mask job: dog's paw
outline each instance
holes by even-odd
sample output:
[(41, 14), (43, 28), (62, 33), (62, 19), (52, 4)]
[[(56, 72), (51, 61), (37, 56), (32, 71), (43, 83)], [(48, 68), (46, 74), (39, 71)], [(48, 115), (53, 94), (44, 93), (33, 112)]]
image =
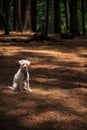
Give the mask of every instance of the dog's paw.
[(25, 91), (27, 91), (27, 88), (25, 87), (22, 89)]
[(27, 90), (30, 92), (32, 92), (32, 90), (30, 89)]

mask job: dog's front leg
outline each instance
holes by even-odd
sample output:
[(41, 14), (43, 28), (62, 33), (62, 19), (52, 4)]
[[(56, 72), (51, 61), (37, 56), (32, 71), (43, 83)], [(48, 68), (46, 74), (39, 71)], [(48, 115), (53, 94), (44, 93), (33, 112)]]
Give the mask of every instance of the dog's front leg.
[(18, 89), (18, 84), (16, 82), (12, 84), (14, 85), (12, 87), (14, 92), (15, 91)]
[(31, 88), (30, 90), (29, 78), (29, 73), (27, 73), (26, 85), (28, 91), (32, 92)]
[(19, 86), (19, 90), (22, 91), (23, 90), (22, 86), (22, 82), (20, 80)]
[(28, 80), (26, 86), (27, 84), (27, 90), (31, 92), (33, 91), (30, 89), (30, 85)]

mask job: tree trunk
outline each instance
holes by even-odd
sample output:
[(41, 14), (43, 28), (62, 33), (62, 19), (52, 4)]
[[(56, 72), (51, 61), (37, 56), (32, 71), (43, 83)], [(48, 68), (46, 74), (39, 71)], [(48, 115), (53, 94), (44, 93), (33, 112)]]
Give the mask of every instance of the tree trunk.
[(2, 20), (0, 20), (4, 22), (3, 25), (5, 29), (5, 34), (9, 34), (9, 0), (5, 0), (7, 1), (3, 1), (3, 9), (2, 7), (3, 17), (1, 13), (0, 15), (2, 16), (0, 16)]
[(65, 12), (66, 25), (66, 28), (69, 32), (70, 28), (70, 20), (69, 15), (70, 17), (69, 10), (69, 0), (64, 0)]
[(36, 0), (31, 0), (31, 11), (30, 9), (31, 15), (31, 25), (32, 31), (34, 31), (35, 33), (36, 29)]
[(70, 32), (75, 35), (78, 35), (79, 31), (78, 30), (78, 26), (77, 13), (77, 0), (71, 0), (70, 3)]
[(17, 22), (17, 15), (16, 17), (17, 14), (16, 8), (17, 10), (16, 1), (17, 0), (14, 0), (13, 3), (13, 31), (16, 31), (17, 26), (16, 28)]
[(5, 9), (4, 7), (5, 11), (5, 19), (7, 28), (9, 28), (9, 0), (5, 0), (7, 1), (3, 1), (5, 2), (4, 5)]
[(46, 36), (48, 32), (48, 27), (49, 15), (49, 0), (47, 0), (46, 7), (46, 18), (45, 22), (46, 20), (45, 27), (45, 32), (44, 32)]
[(4, 27), (5, 35), (9, 35), (9, 31), (7, 26), (5, 22), (5, 20), (0, 11), (0, 19), (3, 26)]
[(22, 33), (22, 24), (21, 11), (21, 0), (14, 0), (14, 18), (13, 23), (15, 32), (16, 31), (21, 31)]
[[(0, 9), (2, 13), (3, 4), (3, 1), (1, 0), (0, 1)], [(2, 31), (3, 27), (1, 20), (0, 21), (0, 28)]]
[(32, 30), (31, 27), (32, 29), (31, 24), (31, 14), (30, 13), (31, 9), (30, 11), (31, 5), (31, 1), (29, 0), (25, 0), (27, 1), (22, 1), (22, 5), (23, 3), (22, 8), (22, 15), (23, 13), (22, 17), (23, 31), (31, 31)]
[(54, 0), (54, 33), (60, 33), (61, 31), (60, 25), (61, 27), (60, 20), (60, 0)]
[(85, 0), (80, 1), (82, 2), (82, 30), (84, 36), (85, 34)]

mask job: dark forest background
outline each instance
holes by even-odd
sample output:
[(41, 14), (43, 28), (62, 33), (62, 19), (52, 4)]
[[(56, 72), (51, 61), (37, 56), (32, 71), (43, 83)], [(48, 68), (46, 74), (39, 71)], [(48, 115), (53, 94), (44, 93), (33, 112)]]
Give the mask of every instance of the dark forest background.
[(0, 30), (4, 30), (5, 32), (5, 34), (9, 34), (10, 31), (27, 32), (25, 31), (36, 32), (41, 32), (46, 34), (49, 33), (71, 33), (76, 36), (79, 35), (87, 35), (87, 1), (85, 0), (0, 0)]

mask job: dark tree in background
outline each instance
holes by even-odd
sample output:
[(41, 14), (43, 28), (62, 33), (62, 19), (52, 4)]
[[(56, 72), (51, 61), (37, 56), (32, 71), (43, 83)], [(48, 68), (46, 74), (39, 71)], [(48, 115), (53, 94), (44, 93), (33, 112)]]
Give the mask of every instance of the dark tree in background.
[(74, 35), (78, 35), (78, 25), (77, 12), (77, 0), (71, 0), (69, 4), (70, 4), (70, 32)]
[(69, 9), (69, 0), (64, 0), (65, 13), (66, 25), (66, 30), (68, 30), (69, 32), (70, 28), (70, 20), (69, 16), (70, 18)]
[(1, 0), (0, 3), (0, 23), (1, 27), (0, 28), (4, 27), (2, 28), (4, 28), (4, 32), (6, 32), (3, 34), (8, 35), (9, 33), (9, 0), (5, 1)]
[(13, 0), (13, 30), (16, 31), (17, 29), (16, 25), (17, 27), (17, 19), (16, 21), (17, 17), (17, 13), (16, 8), (17, 8), (16, 3), (17, 0)]
[(60, 33), (61, 31), (61, 27), (60, 14), (60, 0), (54, 0), (54, 33)]
[(7, 27), (9, 31), (9, 0), (4, 0), (3, 3), (3, 10), (5, 19), (6, 27), (6, 29)]
[(45, 28), (45, 32), (46, 36), (48, 32), (48, 27), (49, 15), (49, 0), (47, 0), (46, 7), (46, 16), (45, 20), (46, 18), (45, 22), (46, 20), (45, 26), (46, 24)]
[(82, 30), (84, 36), (85, 34), (85, 3), (86, 5), (85, 0), (81, 0), (82, 8)]
[(5, 22), (5, 20), (2, 14), (1, 13), (0, 11), (0, 17), (1, 23), (3, 26), (4, 30), (5, 34), (4, 32), (5, 35), (9, 35), (9, 31), (8, 27)]
[(23, 26), (23, 31), (27, 31), (31, 30), (31, 16), (30, 9), (31, 7), (30, 6), (31, 2), (30, 4), (31, 1), (30, 0), (26, 0), (23, 5), (25, 7), (23, 8), (22, 6), (22, 13), (24, 14), (22, 18), (23, 22), (22, 20)]
[(14, 18), (13, 23), (14, 27), (14, 30), (17, 31), (21, 31), (22, 33), (22, 24), (21, 11), (21, 0), (14, 0), (14, 16), (13, 14)]
[(35, 33), (36, 29), (36, 14), (37, 16), (36, 9), (36, 0), (31, 0), (31, 6), (30, 10), (31, 16), (31, 27), (32, 31), (34, 31)]

